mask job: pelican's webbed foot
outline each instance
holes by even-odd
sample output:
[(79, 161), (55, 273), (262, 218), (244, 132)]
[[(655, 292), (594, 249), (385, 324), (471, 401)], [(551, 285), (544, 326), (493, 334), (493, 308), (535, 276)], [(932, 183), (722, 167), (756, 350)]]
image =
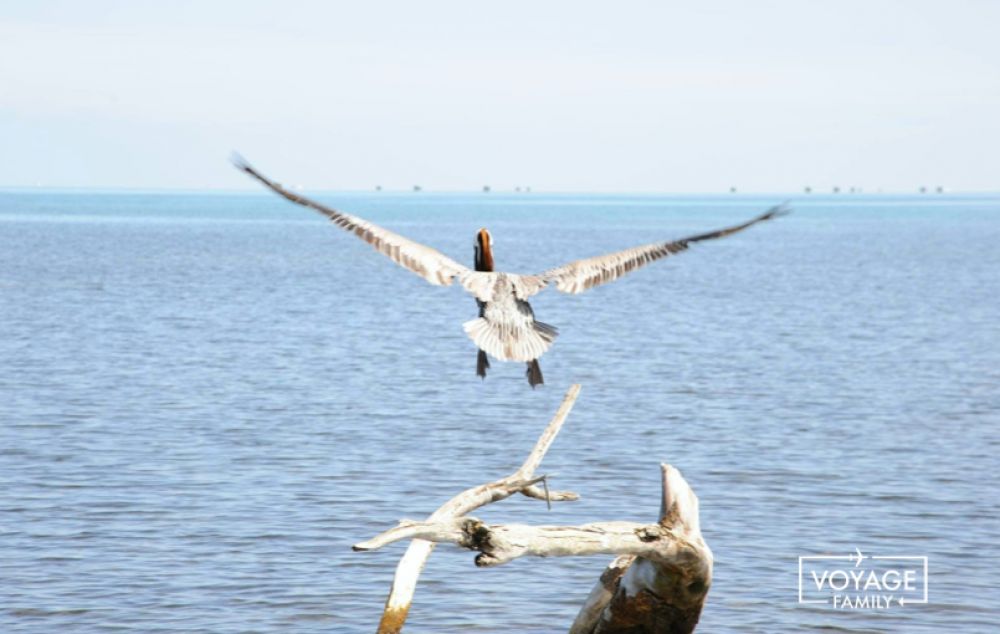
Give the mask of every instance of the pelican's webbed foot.
[(527, 369), (526, 374), (529, 383), (533, 389), (538, 385), (544, 384), (543, 376), (537, 358), (528, 362), (527, 363)]
[(490, 367), (486, 352), (479, 349), (477, 357), (477, 366), (476, 371), (477, 375), (483, 379), (485, 379), (487, 371)]

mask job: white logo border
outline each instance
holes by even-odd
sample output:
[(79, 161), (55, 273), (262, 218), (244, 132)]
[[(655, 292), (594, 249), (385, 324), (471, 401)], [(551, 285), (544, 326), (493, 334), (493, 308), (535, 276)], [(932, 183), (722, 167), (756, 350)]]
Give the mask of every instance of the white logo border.
[(810, 555), (798, 557), (798, 604), (828, 604), (830, 599), (819, 599), (807, 600), (803, 598), (803, 560), (838, 560), (857, 561), (856, 567), (863, 559), (870, 558), (874, 560), (890, 560), (923, 561), (923, 581), (924, 591), (922, 600), (908, 600), (900, 597), (899, 602), (901, 607), (907, 604), (927, 604), (929, 597), (929, 556), (864, 556), (860, 549), (856, 549), (857, 555)]

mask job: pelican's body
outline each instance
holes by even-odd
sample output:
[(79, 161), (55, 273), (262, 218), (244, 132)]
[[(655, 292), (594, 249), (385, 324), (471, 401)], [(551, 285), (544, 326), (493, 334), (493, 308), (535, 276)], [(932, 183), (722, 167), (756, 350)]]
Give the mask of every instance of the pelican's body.
[(477, 374), (484, 378), (489, 367), (488, 355), (503, 361), (526, 362), (528, 381), (533, 387), (544, 382), (538, 360), (551, 346), (558, 334), (555, 327), (536, 320), (528, 299), (551, 283), (562, 292), (576, 294), (598, 285), (612, 281), (648, 263), (686, 250), (691, 243), (727, 236), (755, 224), (788, 213), (784, 206), (775, 207), (760, 216), (740, 225), (679, 240), (651, 244), (601, 256), (581, 260), (535, 275), (523, 275), (495, 271), (491, 235), (486, 229), (479, 230), (474, 243), (474, 269), (469, 269), (437, 251), (354, 216), (330, 208), (287, 190), (262, 175), (241, 159), (235, 159), (236, 166), (291, 201), (318, 211), (339, 226), (353, 233), (397, 263), (436, 285), (450, 285), (456, 278), (463, 288), (475, 296), (480, 316), (463, 324), (464, 330), (477, 346)]
[[(535, 320), (533, 311), (529, 303), (518, 294), (516, 279), (502, 272), (488, 278), (493, 287), (488, 290), (490, 301), (476, 300), (479, 311), (479, 318), (465, 323), (463, 327), (479, 348), (477, 355), (477, 375), (484, 379), (489, 365), (487, 353), (501, 360), (523, 361), (527, 363), (527, 377), (532, 388), (544, 382), (538, 359), (551, 345), (557, 335), (557, 330), (552, 326)], [(493, 273), (494, 265), (491, 234), (486, 228), (479, 230), (474, 243), (474, 271), (481, 273)]]
[(547, 350), (556, 336), (556, 329), (549, 325), (536, 321), (530, 303), (520, 298), (511, 279), (505, 273), (499, 273), (494, 280), (491, 302), (480, 302), (482, 314), (479, 319), (466, 322), (463, 326), (465, 330), (474, 341), (493, 356), (501, 360), (530, 361), (537, 359)]

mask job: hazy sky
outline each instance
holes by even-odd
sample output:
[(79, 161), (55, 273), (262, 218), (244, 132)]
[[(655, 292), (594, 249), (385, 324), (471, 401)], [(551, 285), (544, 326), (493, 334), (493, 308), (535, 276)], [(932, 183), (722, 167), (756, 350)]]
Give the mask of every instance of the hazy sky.
[(529, 185), (541, 190), (706, 192), (737, 186), (743, 191), (797, 191), (806, 184), (825, 189), (835, 185), (911, 191), (924, 184), (959, 190), (1000, 190), (1000, 1), (844, 1), (507, 2), (339, 2), (0, 0), (0, 186), (55, 186), (249, 189), (255, 186), (227, 164), (234, 149), (281, 181), (322, 189), (406, 188), (417, 182), (429, 190)]

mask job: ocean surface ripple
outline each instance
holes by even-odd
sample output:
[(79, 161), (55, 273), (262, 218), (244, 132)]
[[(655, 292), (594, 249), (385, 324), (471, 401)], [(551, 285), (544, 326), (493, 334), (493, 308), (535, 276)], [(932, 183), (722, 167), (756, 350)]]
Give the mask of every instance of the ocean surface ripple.
[[(533, 303), (538, 317), (561, 328), (561, 337), (541, 362), (548, 385), (529, 390), (521, 364), (495, 363), (485, 383), (474, 377), (475, 351), (460, 326), (477, 312), (473, 299), (455, 288), (433, 288), (308, 212), (269, 195), (5, 193), (0, 194), (0, 624), (2, 632), (373, 632), (402, 546), (355, 554), (349, 547), (406, 518), (422, 518), (459, 490), (509, 474), (522, 460), (572, 382), (583, 383), (580, 401), (542, 466), (556, 488), (580, 491), (582, 500), (552, 506), (516, 497), (477, 512), (486, 521), (569, 524), (612, 519), (650, 521), (658, 510), (658, 462), (677, 465), (700, 496), (704, 534), (717, 558), (700, 632), (995, 632), (1000, 626), (997, 596), (1000, 439), (1000, 199), (988, 196), (812, 196), (793, 201), (794, 215), (688, 252), (578, 297), (545, 290)], [(474, 232), (490, 227), (500, 269), (534, 273), (574, 259), (728, 225), (758, 213), (780, 199), (749, 196), (448, 195), (375, 193), (327, 195), (321, 198), (471, 263)], [(423, 574), (406, 632), (564, 632), (609, 557), (522, 560), (494, 569), (476, 569), (468, 552), (440, 547)], [(843, 611), (797, 604), (797, 560), (800, 555), (855, 552), (929, 556), (929, 603), (884, 611)]]

